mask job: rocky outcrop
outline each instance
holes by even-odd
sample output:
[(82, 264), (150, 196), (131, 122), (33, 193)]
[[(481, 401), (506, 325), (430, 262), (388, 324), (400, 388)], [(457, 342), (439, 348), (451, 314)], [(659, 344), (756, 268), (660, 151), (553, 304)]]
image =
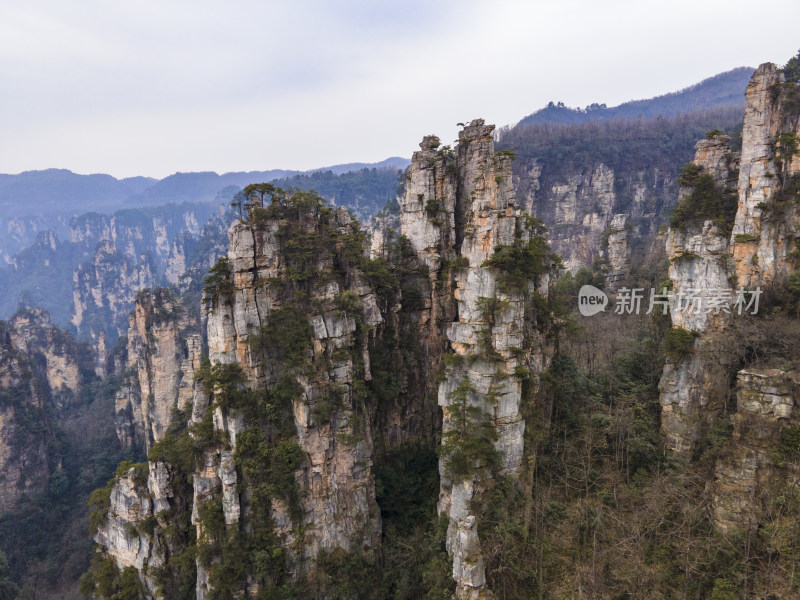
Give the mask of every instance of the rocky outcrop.
[[(687, 342), (691, 346), (685, 356), (668, 357), (659, 385), (661, 406), (661, 428), (666, 448), (678, 453), (691, 454), (696, 442), (720, 414), (724, 406), (727, 384), (726, 355), (715, 340), (713, 332), (721, 330), (727, 321), (734, 291), (731, 281), (732, 271), (727, 233), (711, 220), (700, 219), (690, 221), (668, 231), (666, 245), (670, 262), (669, 277), (672, 284), (671, 290), (657, 290), (659, 294), (668, 294), (671, 321), (674, 328), (694, 332), (697, 338)], [(738, 159), (730, 149), (730, 140), (727, 136), (717, 135), (697, 143), (694, 164), (713, 178), (714, 184), (723, 194), (735, 190)], [(680, 202), (687, 202), (692, 189), (682, 188)], [(716, 308), (708, 303), (715, 297), (724, 301)]]
[(113, 214), (87, 213), (73, 218), (70, 224), (69, 238), (72, 243), (89, 251), (93, 250), (100, 242), (110, 242), (129, 259), (135, 261), (143, 254), (149, 252), (152, 256), (158, 274), (165, 273), (175, 259), (175, 250), (173, 246), (179, 236), (197, 237), (201, 230), (199, 223), (204, 221), (212, 214), (212, 207), (208, 205), (193, 205), (185, 204), (180, 206), (169, 205), (164, 207), (144, 208), (131, 211), (119, 211)]
[[(478, 535), (479, 503), (498, 475), (518, 476), (523, 468), (524, 401), (532, 402), (539, 376), (549, 361), (542, 335), (554, 264), (539, 223), (517, 209), (511, 181), (510, 156), (493, 152), (492, 127), (477, 119), (463, 130), (457, 148), (440, 147), (434, 135), (425, 138), (409, 169), (395, 234), (388, 231), (372, 249), (349, 211), (326, 206), (303, 191), (289, 197), (265, 184), (253, 196), (247, 219), (231, 225), (229, 250), (207, 276), (204, 296), (209, 363), (201, 361), (202, 339), (191, 335), (181, 344), (182, 321), (171, 298), (147, 292), (139, 295), (128, 335), (128, 367), (137, 377), (118, 395), (118, 430), (125, 441), (145, 438), (151, 447), (148, 477), (135, 483), (136, 469), (120, 474), (113, 486), (108, 515), (96, 538), (118, 565), (137, 568), (151, 597), (157, 595), (146, 573), (163, 573), (180, 548), (167, 540), (154, 503), (165, 494), (164, 506), (186, 505), (183, 515), (196, 534), (196, 598), (223, 593), (258, 595), (283, 580), (316, 585), (318, 557), (375, 555), (381, 540), (381, 521), (375, 494), (373, 456), (409, 441), (433, 446), (439, 425), (443, 434), (439, 511), (449, 519), (447, 539), (459, 598), (489, 597)], [(232, 543), (247, 544), (256, 539), (258, 553), (235, 557), (252, 566), (236, 577), (224, 575)], [(461, 442), (476, 434), (483, 454), (463, 456)], [(194, 449), (191, 461), (180, 464), (175, 453), (188, 445)], [(264, 562), (267, 552), (276, 570), (255, 569), (253, 560)], [(158, 464), (165, 470), (162, 483), (154, 484)], [(190, 480), (191, 490), (175, 487)]]
[(181, 303), (168, 289), (161, 288), (153, 292), (145, 291), (137, 294), (134, 311), (131, 315), (127, 338), (127, 372), (131, 374), (117, 393), (115, 424), (120, 441), (124, 446), (148, 450), (153, 443), (162, 439), (172, 421), (174, 410), (190, 411), (199, 386), (194, 380), (194, 374), (199, 370), (202, 356), (202, 339), (200, 335), (186, 333), (199, 326)]
[(399, 204), (394, 204), (388, 206), (370, 219), (366, 226), (370, 234), (370, 256), (374, 258), (385, 256), (391, 243), (395, 241), (400, 231), (400, 215)]
[(746, 90), (745, 117), (742, 136), (741, 167), (738, 189), (739, 201), (731, 242), (737, 277), (740, 284), (749, 288), (766, 285), (785, 278), (788, 272), (794, 270), (796, 261), (789, 256), (796, 251), (795, 243), (800, 216), (796, 209), (797, 182), (800, 175), (800, 159), (792, 148), (794, 136), (799, 134), (796, 99), (787, 102), (787, 96), (796, 96), (796, 90), (783, 86), (784, 77), (771, 62), (758, 67)]
[(620, 287), (629, 270), (630, 246), (628, 237), (627, 214), (616, 214), (612, 220), (607, 232), (606, 256), (609, 270), (606, 276), (606, 287), (612, 291)]
[[(329, 360), (331, 366), (312, 377), (304, 376), (297, 378), (303, 392), (293, 403), (294, 423), (299, 444), (308, 457), (296, 478), (300, 486), (304, 535), (298, 543), (304, 557), (313, 559), (321, 550), (375, 548), (379, 539), (380, 523), (374, 496), (371, 466), (372, 441), (369, 430), (359, 430), (355, 422), (359, 417), (352, 407), (358, 407), (357, 389), (369, 375), (369, 362), (364, 360), (365, 349), (357, 334), (358, 322), (371, 331), (383, 321), (374, 293), (355, 270), (348, 284), (335, 280), (311, 287), (307, 294), (315, 308), (308, 317), (313, 337), (311, 362), (317, 364)], [(208, 314), (208, 342), (211, 364), (240, 363), (252, 385), (258, 387), (276, 385), (279, 374), (268, 362), (253, 353), (251, 339), (269, 323), (269, 315), (286, 307), (282, 289), (262, 285), (258, 282), (286, 280), (292, 265), (285, 253), (280, 221), (276, 218), (256, 228), (244, 223), (235, 224), (230, 231), (231, 242), (228, 254), (234, 290), (232, 297), (215, 305)], [(358, 225), (345, 209), (337, 209), (330, 225), (340, 236), (357, 231)], [(321, 224), (302, 216), (300, 223), (301, 231), (310, 236), (318, 235)], [(329, 417), (322, 416), (331, 393), (342, 394), (335, 402), (343, 407)], [(236, 416), (223, 411), (218, 421), (227, 423), (234, 439), (240, 426), (236, 424)], [(350, 310), (337, 309), (337, 299), (350, 298), (354, 301)], [(326, 272), (332, 265), (323, 253), (316, 268)]]
[(82, 384), (81, 367), (79, 360), (80, 349), (72, 337), (51, 324), (48, 313), (41, 309), (22, 309), (9, 319), (11, 343), (22, 352), (29, 355), (39, 354), (44, 360), (44, 369), (52, 401), (56, 407), (63, 408), (74, 402)]
[(799, 472), (793, 457), (784, 456), (780, 443), (783, 434), (800, 425), (800, 413), (797, 406), (800, 378), (800, 374), (773, 369), (752, 368), (740, 371), (737, 376), (737, 411), (732, 417), (733, 433), (728, 452), (717, 465), (712, 490), (714, 524), (725, 533), (754, 528), (765, 520), (764, 512), (774, 497), (787, 485), (796, 486)]
[(30, 366), (6, 340), (0, 349), (0, 392), (5, 400), (0, 408), (0, 515), (15, 509), (20, 498), (45, 490), (49, 481), (50, 465), (51, 455), (48, 436), (31, 428), (31, 424), (43, 417), (45, 398), (29, 370)]
[[(664, 207), (674, 205), (675, 177), (668, 172), (659, 168), (620, 174), (602, 162), (596, 162), (582, 168), (565, 169), (539, 161), (525, 162), (519, 160), (514, 162), (514, 182), (520, 198), (519, 205), (546, 224), (548, 240), (556, 254), (562, 257), (565, 267), (574, 272), (581, 268), (592, 269), (598, 266), (597, 261), (605, 262), (609, 270), (607, 282), (614, 290), (630, 268), (630, 241), (637, 236), (647, 240), (654, 236), (663, 219), (661, 215)], [(625, 223), (620, 222), (621, 215), (625, 215)], [(613, 242), (606, 247), (605, 241)]]
[(93, 537), (95, 542), (103, 546), (108, 556), (114, 558), (120, 568), (132, 567), (141, 573), (145, 592), (151, 598), (157, 596), (157, 587), (153, 575), (164, 563), (164, 552), (159, 537), (152, 534), (153, 528), (157, 522), (156, 515), (163, 504), (167, 506), (166, 496), (169, 492), (169, 487), (159, 488), (158, 483), (164, 479), (164, 465), (155, 464), (149, 467), (153, 472), (148, 474), (146, 465), (140, 464), (131, 467), (115, 478), (115, 483), (110, 491), (110, 504), (104, 520)]
[[(443, 411), (443, 453), (439, 512), (448, 516), (447, 548), (453, 557), (453, 572), (459, 598), (478, 598), (487, 593), (483, 561), (480, 552), (474, 501), (484, 492), (496, 471), (514, 476), (522, 469), (524, 421), (521, 411), (523, 379), (532, 378), (534, 383), (548, 361), (531, 325), (530, 297), (537, 292), (547, 297), (549, 283), (547, 257), (542, 257), (543, 263), (537, 277), (514, 283), (489, 259), (513, 247), (524, 253), (536, 232), (516, 206), (511, 177), (511, 156), (495, 153), (491, 127), (479, 119), (463, 128), (456, 149), (439, 148), (439, 140), (432, 135), (424, 138), (409, 167), (405, 195), (401, 203), (401, 231), (437, 280), (443, 265), (453, 265), (452, 296), (457, 301), (457, 310), (445, 328), (451, 356), (438, 390), (438, 401)], [(461, 445), (487, 425), (497, 454), (497, 464), (493, 465), (491, 456), (460, 456)], [(466, 462), (466, 467), (452, 468), (457, 461)]]
[(52, 472), (60, 466), (60, 447), (56, 440), (56, 413), (74, 404), (82, 389), (83, 381), (81, 371), (85, 368), (77, 344), (64, 332), (52, 325), (46, 312), (39, 310), (20, 310), (10, 321), (0, 322), (0, 515), (18, 508), (17, 503), (21, 498), (34, 496), (46, 489)]
[(123, 323), (129, 312), (137, 293), (141, 290), (154, 287), (157, 283), (156, 273), (152, 263), (147, 255), (142, 255), (136, 260), (132, 260), (123, 253), (117, 250), (113, 243), (106, 241), (99, 244), (93, 260), (82, 265), (75, 271), (73, 278), (73, 310), (72, 323), (82, 337), (86, 337), (96, 343), (103, 336), (110, 342), (126, 332)]
[[(733, 313), (731, 307), (742, 292), (781, 282), (795, 267), (794, 248), (798, 227), (795, 205), (800, 164), (794, 155), (799, 114), (787, 97), (797, 96), (796, 86), (783, 86), (783, 77), (772, 64), (764, 64), (756, 70), (747, 89), (741, 156), (731, 152), (727, 136), (713, 135), (697, 144), (694, 164), (700, 166), (700, 176), (710, 175), (718, 194), (737, 193), (738, 202), (733, 223), (721, 224), (719, 219), (695, 219), (672, 228), (667, 237), (667, 252), (671, 260), (670, 277), (672, 284), (671, 315), (673, 326), (701, 334), (693, 341), (690, 355), (677, 362), (668, 361), (661, 381), (662, 429), (668, 449), (688, 453), (702, 432), (722, 409), (728, 376), (725, 349), (716, 346), (717, 333), (723, 329)], [(688, 190), (681, 190), (681, 202), (686, 203)], [(723, 300), (717, 305), (709, 304), (714, 298)], [(732, 233), (723, 230), (726, 225), (732, 227)]]

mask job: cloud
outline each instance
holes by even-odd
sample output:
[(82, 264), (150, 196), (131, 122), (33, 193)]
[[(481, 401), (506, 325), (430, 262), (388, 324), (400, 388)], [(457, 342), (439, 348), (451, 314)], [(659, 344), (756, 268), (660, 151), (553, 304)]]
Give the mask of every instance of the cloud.
[(582, 106), (596, 101), (612, 104), (674, 90), (729, 68), (771, 60), (782, 62), (796, 52), (792, 25), (800, 15), (800, 5), (781, 0), (770, 5), (771, 27), (756, 27), (748, 16), (753, 8), (743, 1), (655, 3), (617, 0), (601, 3), (573, 0), (561, 3), (500, 0), (496, 3), (346, 0), (334, 3), (317, 0), (224, 3), (214, 0), (110, 3), (98, 0), (11, 2), (0, 4), (0, 74), (5, 90), (0, 96), (0, 169), (8, 172), (56, 166), (80, 171), (162, 176), (177, 170), (246, 170), (278, 167), (301, 168), (359, 160), (379, 160), (390, 155), (410, 155), (424, 133), (437, 133), (447, 140), (456, 135), (455, 122), (481, 116), (499, 125), (520, 119), (552, 99)]

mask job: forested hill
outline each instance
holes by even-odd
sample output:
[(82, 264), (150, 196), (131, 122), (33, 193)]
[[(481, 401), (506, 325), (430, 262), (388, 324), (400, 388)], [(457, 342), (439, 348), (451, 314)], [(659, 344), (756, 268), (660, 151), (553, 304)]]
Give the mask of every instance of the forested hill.
[(710, 131), (719, 130), (731, 136), (734, 147), (741, 144), (743, 106), (732, 106), (684, 113), (676, 116), (567, 124), (557, 123), (529, 123), (501, 132), (498, 148), (516, 155), (513, 166), (515, 188), (520, 205), (542, 220), (548, 228), (550, 241), (569, 269), (590, 268), (602, 254), (603, 241), (617, 214), (630, 229), (632, 241), (653, 243), (655, 233), (677, 201), (679, 169), (693, 157), (695, 144)]
[(396, 169), (386, 168), (363, 168), (339, 174), (332, 170), (317, 171), (274, 180), (273, 184), (285, 188), (297, 188), (305, 190), (314, 190), (324, 198), (339, 206), (345, 206), (351, 209), (362, 219), (366, 219), (376, 213), (390, 201), (395, 199), (397, 191), (405, 172), (408, 161), (401, 158), (403, 162), (398, 164)]
[(667, 117), (695, 111), (734, 106), (743, 106), (745, 89), (755, 69), (748, 67), (740, 67), (706, 79), (682, 90), (648, 99), (630, 101), (615, 107), (608, 107), (604, 104), (592, 104), (582, 109), (565, 106), (563, 102), (551, 102), (545, 107), (522, 119), (519, 124), (546, 123), (570, 124), (621, 119)]

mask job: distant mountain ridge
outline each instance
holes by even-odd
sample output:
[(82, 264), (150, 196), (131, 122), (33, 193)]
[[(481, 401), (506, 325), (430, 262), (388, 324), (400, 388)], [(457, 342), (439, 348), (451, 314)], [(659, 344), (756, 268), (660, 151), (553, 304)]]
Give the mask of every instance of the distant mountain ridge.
[(669, 117), (698, 110), (705, 110), (722, 107), (743, 106), (745, 89), (754, 71), (752, 67), (740, 67), (716, 75), (684, 89), (648, 99), (629, 101), (614, 107), (607, 107), (603, 104), (592, 104), (583, 109), (567, 107), (561, 102), (551, 102), (545, 107), (522, 119), (519, 124), (546, 123), (572, 124), (596, 121), (635, 119), (640, 118)]
[(81, 175), (62, 168), (31, 171), (16, 174), (0, 174), (0, 220), (27, 215), (49, 215), (69, 213), (77, 214), (90, 211), (109, 212), (123, 208), (133, 208), (185, 202), (210, 202), (215, 200), (223, 189), (233, 186), (242, 187), (250, 183), (285, 179), (299, 174), (331, 171), (337, 175), (368, 168), (397, 170), (405, 168), (409, 163), (408, 159), (393, 157), (377, 163), (349, 163), (305, 171), (276, 169), (264, 171), (218, 173), (214, 172), (175, 173), (160, 180), (146, 177), (135, 177), (119, 179), (107, 174)]

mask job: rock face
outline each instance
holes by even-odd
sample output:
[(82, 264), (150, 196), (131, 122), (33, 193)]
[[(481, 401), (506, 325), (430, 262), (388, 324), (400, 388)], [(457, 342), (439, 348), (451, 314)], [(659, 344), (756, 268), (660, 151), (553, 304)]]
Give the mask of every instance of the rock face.
[(75, 341), (69, 336), (50, 323), (49, 315), (42, 309), (19, 310), (9, 321), (12, 344), (21, 351), (29, 355), (39, 354), (44, 358), (45, 372), (52, 400), (57, 408), (63, 408), (74, 402), (82, 384), (82, 380)]
[(623, 214), (617, 214), (614, 217), (607, 231), (607, 255), (609, 270), (606, 276), (606, 287), (612, 291), (620, 287), (627, 274), (629, 269), (630, 247), (628, 238), (627, 215)]
[(198, 334), (187, 335), (183, 332), (199, 326), (169, 290), (161, 288), (154, 292), (144, 291), (137, 295), (127, 338), (127, 371), (133, 374), (117, 392), (115, 423), (118, 437), (123, 446), (148, 450), (154, 442), (162, 439), (171, 422), (173, 410), (189, 411), (198, 386), (193, 380), (194, 373), (199, 369), (202, 356), (202, 337)]
[(786, 276), (795, 267), (789, 256), (795, 249), (794, 242), (797, 237), (798, 215), (793, 201), (800, 164), (800, 158), (781, 141), (781, 136), (795, 136), (799, 133), (797, 111), (787, 99), (795, 91), (781, 86), (784, 79), (773, 63), (765, 63), (757, 69), (747, 88), (742, 143), (742, 164), (739, 180), (739, 203), (731, 243), (739, 283), (745, 286), (767, 285)]
[(717, 465), (712, 491), (714, 524), (724, 533), (752, 528), (763, 519), (763, 508), (774, 491), (797, 479), (796, 468), (777, 466), (775, 457), (777, 442), (785, 430), (800, 425), (800, 413), (797, 408), (800, 374), (773, 369), (748, 369), (739, 372), (737, 378), (737, 412), (733, 417), (733, 434), (730, 446), (732, 451)]
[[(150, 597), (157, 597), (156, 579), (172, 568), (170, 558), (197, 549), (195, 597), (227, 593), (255, 595), (268, 592), (280, 581), (250, 561), (271, 556), (281, 577), (298, 585), (316, 585), (317, 558), (339, 555), (374, 556), (381, 541), (381, 521), (375, 494), (374, 456), (410, 441), (433, 445), (439, 426), (444, 435), (439, 509), (449, 520), (447, 539), (459, 598), (489, 597), (478, 535), (480, 512), (473, 510), (498, 475), (517, 476), (523, 468), (523, 404), (535, 391), (549, 355), (541, 333), (555, 267), (538, 223), (517, 209), (511, 181), (510, 156), (493, 152), (492, 127), (477, 119), (463, 129), (456, 149), (440, 148), (436, 137), (426, 136), (409, 169), (395, 232), (388, 224), (373, 248), (348, 210), (328, 207), (302, 191), (288, 198), (272, 188), (273, 203), (265, 208), (255, 195), (247, 220), (231, 225), (228, 254), (210, 271), (205, 291), (208, 364), (201, 361), (202, 339), (180, 334), (186, 327), (175, 302), (164, 292), (139, 294), (127, 337), (128, 369), (137, 375), (118, 397), (118, 431), (122, 440), (151, 446), (149, 467), (134, 465), (112, 483), (109, 508), (95, 539), (120, 566), (137, 568)], [(235, 539), (265, 552), (235, 556), (251, 566), (234, 582), (224, 576)], [(179, 544), (165, 535), (164, 509), (180, 517), (195, 535)], [(474, 434), (473, 425), (481, 431), (484, 455), (461, 456), (461, 443)], [(175, 454), (188, 443), (195, 450), (188, 464)]]
[(46, 389), (39, 387), (24, 356), (12, 343), (6, 331), (0, 341), (0, 390), (5, 400), (0, 410), (0, 513), (5, 513), (13, 509), (23, 495), (40, 492), (46, 489), (49, 478), (49, 466), (50, 456), (47, 437), (30, 430), (26, 424), (44, 415)]
[[(471, 428), (489, 424), (499, 460), (498, 471), (515, 476), (521, 469), (525, 423), (521, 413), (522, 381), (529, 376), (535, 380), (546, 364), (541, 345), (531, 327), (530, 298), (536, 291), (548, 295), (548, 268), (543, 268), (537, 281), (526, 280), (520, 287), (507, 280), (496, 266), (487, 265), (499, 247), (526, 249), (534, 233), (517, 207), (511, 180), (511, 157), (494, 152), (492, 127), (479, 118), (462, 130), (456, 150), (439, 149), (439, 139), (432, 136), (424, 138), (409, 167), (406, 193), (401, 205), (401, 230), (437, 280), (444, 264), (456, 265), (452, 283), (457, 312), (445, 330), (452, 358), (439, 387), (437, 399), (443, 411), (444, 449), (463, 443)], [(472, 503), (493, 477), (489, 464), (477, 457), (469, 457), (469, 473), (451, 471), (446, 459), (440, 463), (441, 485), (439, 512), (448, 516), (447, 550), (453, 555), (453, 573), (459, 597), (474, 598), (486, 593), (486, 580)], [(437, 312), (437, 302), (432, 303), (434, 318), (449, 311)], [(533, 335), (533, 341), (526, 348), (525, 337)], [(464, 423), (462, 415), (471, 414)]]
[(514, 161), (514, 181), (519, 197), (519, 206), (542, 220), (548, 229), (547, 237), (553, 249), (563, 260), (565, 267), (573, 272), (581, 268), (591, 269), (602, 264), (609, 268), (607, 283), (614, 290), (630, 266), (630, 240), (635, 237), (651, 240), (663, 220), (662, 209), (674, 204), (675, 179), (664, 170), (656, 168), (621, 175), (602, 162), (595, 162), (583, 168), (567, 169), (556, 168), (558, 175), (549, 174), (541, 162)]
[[(157, 283), (156, 270), (149, 256), (145, 253), (133, 260), (117, 249), (111, 241), (103, 241), (98, 246), (92, 261), (82, 264), (75, 272), (73, 278), (73, 311), (72, 324), (81, 336), (90, 339), (97, 346), (103, 346), (106, 339), (112, 342), (119, 336), (126, 332), (122, 322), (133, 304), (136, 294), (143, 289), (154, 287)], [(102, 371), (102, 361), (97, 368)]]
[[(198, 223), (212, 214), (211, 205), (180, 205), (118, 212), (112, 215), (90, 213), (73, 218), (70, 228), (70, 248), (73, 253), (91, 257), (76, 268), (73, 276), (72, 309), (71, 322), (80, 336), (90, 340), (98, 353), (97, 373), (105, 374), (107, 351), (128, 328), (128, 316), (138, 292), (167, 283), (185, 294), (192, 285), (192, 279), (198, 279), (194, 287), (200, 287), (206, 272), (220, 252), (216, 238), (223, 236), (228, 222), (225, 211), (213, 215), (201, 230)], [(187, 270), (194, 270), (188, 281), (184, 281)]]
[[(362, 362), (365, 350), (357, 336), (357, 321), (371, 331), (383, 321), (374, 293), (357, 272), (353, 272), (349, 287), (334, 279), (309, 290), (310, 301), (319, 307), (309, 317), (313, 339), (313, 363), (321, 363), (327, 356), (331, 367), (313, 377), (300, 377), (298, 381), (304, 392), (293, 404), (294, 422), (299, 444), (308, 457), (297, 478), (300, 483), (304, 536), (298, 543), (305, 558), (314, 558), (321, 550), (375, 548), (379, 540), (380, 522), (374, 498), (374, 480), (371, 471), (372, 441), (368, 431), (359, 432), (354, 422), (357, 417), (350, 409), (339, 410), (329, 421), (320, 416), (325, 398), (333, 389), (342, 394), (340, 401), (344, 407), (357, 406), (356, 389), (369, 374), (369, 362), (358, 368), (356, 362)], [(287, 263), (279, 220), (275, 219), (256, 229), (246, 224), (235, 224), (230, 231), (231, 244), (228, 255), (235, 290), (229, 301), (221, 300), (208, 314), (208, 334), (209, 354), (212, 364), (240, 363), (253, 385), (268, 387), (277, 383), (277, 373), (252, 352), (248, 339), (268, 324), (270, 314), (285, 307), (282, 293), (258, 282), (285, 279), (291, 266)], [(357, 231), (358, 225), (345, 209), (337, 209), (330, 226), (340, 234)], [(239, 429), (235, 416), (222, 412), (219, 421), (226, 422), (234, 440)], [(302, 220), (300, 226), (309, 236), (319, 232), (320, 223)], [(336, 301), (344, 297), (354, 299), (350, 312), (336, 308)], [(317, 269), (324, 270), (331, 267), (323, 260)]]
[(133, 466), (117, 478), (110, 495), (110, 503), (106, 518), (97, 531), (94, 538), (121, 567), (133, 566), (141, 573), (145, 591), (150, 598), (156, 595), (156, 584), (152, 575), (148, 576), (148, 571), (152, 572), (164, 566), (164, 552), (159, 536), (154, 536), (146, 530), (146, 522), (152, 527), (161, 504), (168, 506), (165, 497), (169, 489), (159, 489), (157, 483), (165, 475), (163, 464), (150, 466), (154, 471), (150, 476), (140, 467)]
[[(772, 64), (764, 64), (756, 70), (747, 89), (741, 157), (733, 153), (725, 136), (716, 135), (697, 143), (694, 164), (713, 179), (715, 188), (722, 193), (737, 193), (738, 203), (730, 237), (715, 221), (699, 219), (670, 230), (667, 239), (667, 252), (671, 262), (669, 275), (672, 285), (671, 315), (673, 326), (699, 333), (689, 356), (677, 362), (668, 361), (661, 380), (662, 430), (668, 449), (684, 453), (690, 452), (694, 443), (721, 410), (727, 377), (724, 348), (716, 347), (715, 333), (722, 330), (731, 317), (727, 310), (707, 304), (713, 297), (735, 300), (740, 289), (750, 290), (784, 280), (797, 264), (792, 252), (797, 238), (798, 225), (794, 200), (800, 164), (789, 147), (798, 131), (798, 114), (788, 96), (796, 94), (795, 86), (782, 86), (783, 77)], [(701, 297), (704, 304), (699, 310), (686, 310), (693, 297)], [(682, 201), (690, 190), (681, 190)]]
[(131, 211), (119, 211), (112, 215), (93, 213), (89, 213), (73, 218), (70, 224), (69, 236), (70, 242), (91, 251), (101, 242), (110, 242), (130, 260), (135, 261), (143, 254), (150, 252), (158, 275), (175, 269), (174, 263), (184, 259), (174, 246), (185, 244), (186, 239), (198, 236), (201, 231), (200, 223), (205, 222), (212, 212), (211, 207), (207, 205), (185, 205), (179, 206), (171, 206)]
[(79, 347), (71, 337), (51, 324), (47, 313), (42, 310), (19, 310), (9, 321), (0, 322), (0, 514), (14, 510), (19, 499), (46, 490), (51, 473), (60, 467), (60, 448), (55, 438), (56, 417), (62, 409), (67, 409), (75, 403), (83, 385), (81, 354)]
[[(697, 441), (723, 408), (726, 388), (725, 353), (713, 342), (713, 332), (721, 329), (727, 321), (728, 315), (720, 309), (709, 310), (707, 300), (713, 297), (730, 297), (734, 294), (731, 279), (733, 274), (729, 251), (729, 238), (710, 220), (699, 219), (669, 230), (667, 236), (667, 254), (670, 261), (669, 276), (671, 283), (670, 314), (673, 327), (704, 334), (692, 342), (692, 349), (687, 357), (676, 360), (668, 358), (659, 386), (662, 409), (662, 433), (667, 449), (689, 455)], [(725, 193), (734, 192), (737, 179), (738, 159), (731, 151), (728, 136), (719, 135), (697, 142), (694, 164), (713, 178), (715, 186)], [(685, 201), (691, 190), (682, 188), (680, 200)], [(702, 299), (703, 304), (694, 304), (694, 297)]]

